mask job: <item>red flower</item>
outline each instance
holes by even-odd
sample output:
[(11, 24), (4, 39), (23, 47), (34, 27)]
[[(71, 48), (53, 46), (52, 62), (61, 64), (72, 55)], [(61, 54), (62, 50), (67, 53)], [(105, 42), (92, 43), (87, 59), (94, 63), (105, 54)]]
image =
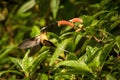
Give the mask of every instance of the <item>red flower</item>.
[(78, 22), (83, 23), (83, 20), (80, 18), (74, 18), (68, 21), (72, 22), (70, 23)]
[(59, 22), (58, 20), (58, 26), (65, 25), (69, 26), (74, 27), (74, 24), (68, 21), (64, 20), (60, 20)]

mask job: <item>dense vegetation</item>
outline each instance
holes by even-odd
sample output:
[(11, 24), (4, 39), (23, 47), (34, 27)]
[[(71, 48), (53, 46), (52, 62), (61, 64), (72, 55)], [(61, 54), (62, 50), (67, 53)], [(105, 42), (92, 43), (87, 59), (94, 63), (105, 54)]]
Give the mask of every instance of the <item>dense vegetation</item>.
[[(119, 80), (120, 78), (120, 54), (119, 56), (120, 50), (120, 0), (2, 0), (0, 3), (0, 80), (14, 80), (19, 79), (30, 80)], [(49, 39), (57, 48), (46, 46), (40, 46), (41, 49), (37, 52), (35, 52), (32, 56), (28, 56), (31, 49), (26, 49), (24, 50), (18, 49), (18, 44), (25, 39), (39, 35), (42, 27), (50, 24), (60, 20), (69, 20), (77, 17), (83, 20), (82, 24), (78, 22), (72, 23), (76, 26), (73, 28), (69, 26), (65, 25), (58, 26), (57, 24), (50, 26), (47, 30), (47, 35)]]

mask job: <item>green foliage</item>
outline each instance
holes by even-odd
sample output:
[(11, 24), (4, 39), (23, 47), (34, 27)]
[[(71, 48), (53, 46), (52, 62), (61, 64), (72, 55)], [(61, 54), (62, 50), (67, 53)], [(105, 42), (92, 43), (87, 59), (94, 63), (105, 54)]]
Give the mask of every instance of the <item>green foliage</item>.
[(38, 66), (45, 58), (48, 53), (48, 51), (46, 51), (42, 53), (33, 59), (32, 57), (28, 57), (28, 55), (30, 51), (28, 51), (25, 55), (23, 59), (22, 60), (20, 59), (10, 57), (12, 58), (10, 58), (12, 62), (16, 64), (18, 66), (20, 67), (18, 68), (21, 68), (27, 78), (28, 77), (32, 75), (30, 74), (33, 74), (36, 70), (36, 69)]
[(73, 67), (73, 69), (78, 70), (78, 73), (82, 73), (80, 74), (87, 72), (91, 72), (90, 68), (83, 62), (78, 61), (74, 60), (70, 60), (68, 61), (64, 61), (59, 63), (54, 67), (58, 68), (60, 66), (64, 66)]
[(51, 0), (51, 4), (50, 7), (51, 5), (51, 9), (53, 16), (53, 18), (56, 18), (57, 14), (59, 8), (60, 0)]
[[(113, 1), (111, 0), (90, 0), (92, 1), (86, 0), (30, 0), (25, 0), (27, 1), (19, 0), (21, 1), (13, 0), (13, 1), (10, 0), (6, 1), (0, 1), (0, 8), (0, 79), (17, 80), (17, 79), (28, 80), (85, 80), (119, 80), (120, 76), (120, 19), (120, 9), (119, 5), (120, 1), (118, 0)], [(30, 49), (20, 50), (16, 46), (23, 40), (32, 37), (38, 36), (42, 27), (56, 21), (63, 20), (69, 20), (79, 16), (83, 21), (83, 23), (76, 22), (72, 23), (75, 25), (74, 28), (67, 26), (62, 26), (58, 27), (57, 25), (53, 25), (47, 28), (47, 38), (57, 47), (45, 46), (39, 46), (40, 50), (31, 56), (29, 56), (30, 52)]]
[(18, 16), (25, 17), (29, 16), (33, 13), (30, 12), (27, 12), (28, 10), (34, 7), (36, 3), (35, 0), (32, 0), (28, 1), (21, 6), (17, 13)]
[(32, 29), (32, 31), (30, 35), (32, 36), (30, 37), (34, 37), (40, 34), (40, 30), (39, 27), (34, 25)]
[(52, 56), (50, 63), (51, 66), (57, 59), (61, 53), (64, 53), (64, 50), (66, 46), (71, 39), (67, 39), (63, 41), (61, 42), (63, 43), (59, 44), (54, 53)]

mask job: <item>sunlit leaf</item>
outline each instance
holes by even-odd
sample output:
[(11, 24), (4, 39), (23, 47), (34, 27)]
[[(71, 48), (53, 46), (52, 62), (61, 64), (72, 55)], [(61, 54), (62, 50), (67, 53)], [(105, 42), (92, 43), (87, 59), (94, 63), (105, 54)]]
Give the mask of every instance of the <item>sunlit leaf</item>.
[[(92, 51), (90, 51), (90, 53), (88, 52), (89, 55), (88, 55), (88, 60), (87, 60), (87, 63), (89, 67), (93, 68), (94, 70), (98, 69), (98, 67), (100, 66), (101, 63), (100, 63), (99, 59), (100, 60), (100, 55), (102, 54), (100, 52), (101, 52), (102, 48), (96, 48), (96, 50), (94, 51), (94, 53), (91, 53)], [(94, 47), (92, 50), (95, 49)], [(90, 54), (91, 54), (91, 55)]]
[(28, 57), (29, 51), (28, 49), (28, 51), (25, 55), (23, 59), (24, 60), (11, 57), (12, 58), (10, 58), (13, 63), (14, 63), (22, 69), (22, 72), (23, 70), (25, 74), (28, 78), (29, 74), (31, 74), (31, 72), (34, 72), (39, 64), (43, 61), (48, 53), (48, 51), (46, 51), (38, 55), (36, 58)]
[(22, 63), (21, 63), (23, 71), (27, 72), (28, 71), (27, 67), (31, 64), (29, 63), (33, 60), (30, 60), (29, 56), (28, 58), (28, 54), (30, 53), (30, 50), (28, 50), (25, 55), (23, 59), (22, 58)]
[(71, 39), (72, 38), (67, 38), (69, 39), (65, 39), (64, 41), (61, 41), (63, 42), (59, 44), (54, 53), (52, 56), (50, 63), (50, 65), (53, 65), (54, 63), (58, 58), (61, 53), (63, 53), (69, 41), (70, 43)]
[(79, 71), (86, 72), (91, 72), (91, 70), (84, 62), (80, 62), (75, 60), (68, 60), (70, 61), (65, 61), (61, 62), (54, 66), (57, 68), (61, 66), (66, 66), (70, 67)]
[(34, 36), (40, 35), (40, 31), (39, 27), (34, 25), (32, 29), (32, 31), (30, 35), (32, 36), (30, 37), (36, 37)]
[(100, 69), (104, 63), (107, 57), (112, 49), (112, 48), (114, 45), (114, 41), (109, 44), (106, 44), (104, 47), (100, 48), (97, 49), (94, 54), (89, 57), (87, 62), (88, 66), (93, 68), (95, 70), (96, 69)]
[(46, 74), (42, 74), (40, 78), (40, 80), (48, 80), (48, 76)]
[(44, 51), (44, 52), (38, 55), (34, 60), (30, 62), (30, 64), (28, 68), (30, 71), (30, 72), (34, 72), (38, 66), (46, 57), (49, 52), (48, 51)]
[(22, 60), (17, 58), (11, 57), (10, 56), (10, 60), (19, 68), (22, 69)]
[(59, 73), (55, 75), (55, 79), (53, 80), (65, 80), (66, 78), (66, 80), (71, 78), (71, 75), (60, 73)]

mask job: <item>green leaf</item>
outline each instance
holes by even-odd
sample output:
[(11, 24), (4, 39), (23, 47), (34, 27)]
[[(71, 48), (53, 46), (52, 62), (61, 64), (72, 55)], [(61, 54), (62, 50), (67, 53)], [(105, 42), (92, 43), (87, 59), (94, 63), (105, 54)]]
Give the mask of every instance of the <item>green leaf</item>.
[(110, 31), (114, 29), (116, 27), (118, 27), (116, 26), (120, 24), (120, 20), (115, 21), (112, 25), (111, 23), (111, 25), (108, 29), (108, 31)]
[(83, 53), (85, 50), (87, 46), (90, 42), (92, 38), (91, 36), (90, 38), (85, 41), (81, 48), (80, 53)]
[(53, 80), (70, 80), (70, 79), (72, 80), (74, 79), (71, 79), (71, 76), (71, 75), (61, 73), (57, 73), (55, 76), (55, 79)]
[(110, 11), (104, 10), (101, 11), (93, 15), (94, 18), (96, 18), (100, 15), (108, 12)]
[(101, 46), (100, 48), (95, 47), (93, 48), (88, 46), (86, 50), (87, 55), (87, 59), (86, 63), (87, 63), (89, 67), (93, 68), (95, 70), (99, 67), (101, 63), (100, 64), (99, 58), (100, 60), (100, 54), (101, 56), (100, 51), (102, 50)]
[(54, 66), (57, 68), (61, 66), (67, 66), (82, 72), (92, 72), (90, 68), (83, 62), (78, 61), (74, 60), (68, 60), (70, 61), (65, 61), (61, 62)]
[(12, 51), (16, 46), (17, 45), (10, 45), (0, 50), (0, 60), (7, 56), (11, 50)]
[(22, 60), (17, 58), (11, 57), (10, 56), (10, 60), (18, 67), (22, 69)]
[(105, 22), (106, 24), (107, 20), (100, 20), (98, 24), (98, 27), (102, 28), (104, 24)]
[(117, 47), (118, 45), (119, 51), (120, 49), (120, 36), (116, 36), (115, 40), (116, 42)]
[(28, 57), (28, 55), (30, 51), (31, 50), (28, 50), (25, 55), (23, 59), (21, 59), (10, 57), (11, 61), (15, 64), (20, 68), (21, 68), (23, 72), (24, 72), (27, 77), (29, 76), (29, 69), (28, 68), (31, 63), (32, 59), (31, 61), (31, 58)]
[(34, 7), (35, 3), (36, 4), (35, 0), (30, 0), (28, 1), (24, 4), (22, 5), (18, 12), (18, 14), (22, 14), (26, 12), (33, 7)]
[(30, 37), (36, 37), (34, 36), (40, 35), (40, 30), (38, 26), (34, 25), (32, 29), (32, 31), (30, 35), (32, 36)]
[(59, 44), (54, 53), (52, 57), (50, 62), (50, 66), (53, 65), (53, 64), (58, 58), (61, 53), (63, 53), (69, 41), (71, 41), (71, 38), (67, 38), (69, 39), (65, 39), (64, 41), (61, 41), (63, 42)]
[(51, 4), (50, 2), (51, 9), (53, 16), (54, 20), (56, 18), (57, 14), (59, 8), (60, 0), (51, 0)]
[[(92, 51), (90, 53), (91, 55), (88, 55), (88, 59), (87, 62), (88, 66), (94, 69), (95, 70), (96, 70), (100, 69), (103, 65), (108, 55), (112, 49), (114, 45), (115, 42), (113, 40), (111, 43), (104, 45), (105, 46), (97, 49), (96, 49), (94, 53), (91, 53)], [(89, 49), (91, 50), (95, 49), (93, 48), (94, 49)], [(92, 54), (93, 54), (94, 55), (92, 55)], [(89, 58), (89, 56), (90, 56), (90, 57)]]
[(76, 35), (74, 42), (75, 46), (77, 47), (77, 46), (79, 42), (83, 36), (84, 35), (77, 34), (79, 35)]
[(84, 26), (86, 27), (90, 25), (94, 19), (93, 16), (83, 15), (85, 16), (82, 16)]
[(64, 26), (61, 31), (60, 34), (64, 34), (68, 32), (72, 29), (72, 27), (66, 26)]
[(76, 57), (75, 53), (71, 53), (67, 55), (67, 60), (77, 60), (77, 55)]
[(109, 74), (106, 75), (106, 80), (116, 80), (114, 76), (113, 75), (109, 73)]
[(112, 41), (108, 44), (104, 45), (104, 46), (101, 52), (100, 58), (100, 62), (101, 64), (99, 65), (103, 66), (105, 61), (107, 57), (111, 51), (115, 44), (115, 40)]
[(32, 61), (30, 57), (28, 57), (28, 56), (30, 52), (30, 50), (28, 50), (25, 54), (24, 58), (22, 60), (21, 66), (24, 72), (28, 72), (28, 66), (29, 66), (31, 61)]
[(60, 36), (60, 39), (65, 39), (69, 36), (72, 35), (72, 37), (75, 32), (67, 32), (63, 34)]
[(39, 64), (45, 59), (47, 54), (48, 54), (48, 51), (45, 51), (37, 56), (38, 57), (32, 58), (34, 57), (28, 57), (28, 55), (30, 51), (28, 49), (28, 51), (25, 55), (23, 59), (23, 60), (16, 58), (14, 58), (10, 57), (11, 61), (21, 68), (23, 72), (24, 72), (27, 77), (31, 74), (34, 73)]
[(48, 80), (48, 76), (46, 74), (42, 74), (40, 80)]
[(24, 76), (23, 75), (21, 72), (14, 70), (6, 70), (4, 71), (0, 71), (0, 76), (2, 76), (4, 74), (8, 73), (12, 73), (20, 75)]
[(105, 19), (110, 19), (112, 15), (113, 15), (118, 12), (115, 11), (112, 11), (108, 13), (104, 18)]
[(40, 66), (40, 64), (46, 57), (49, 52), (47, 51), (49, 50), (45, 51), (37, 56), (34, 60), (29, 63), (31, 63), (28, 68), (29, 70), (30, 68), (30, 72), (35, 72), (35, 71), (38, 66), (39, 64)]
[(61, 41), (58, 35), (52, 32), (48, 32), (48, 35), (55, 38), (58, 42), (62, 42)]
[(93, 35), (94, 35), (96, 31), (95, 30), (98, 23), (98, 20), (93, 20), (89, 26), (87, 27), (86, 28), (86, 33), (90, 35), (90, 34)]

